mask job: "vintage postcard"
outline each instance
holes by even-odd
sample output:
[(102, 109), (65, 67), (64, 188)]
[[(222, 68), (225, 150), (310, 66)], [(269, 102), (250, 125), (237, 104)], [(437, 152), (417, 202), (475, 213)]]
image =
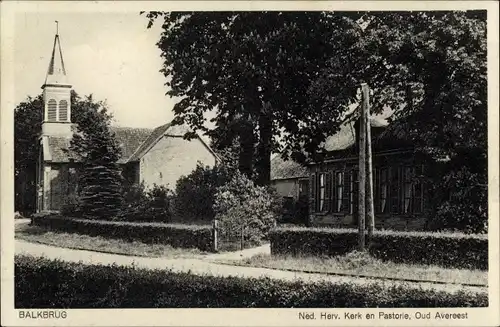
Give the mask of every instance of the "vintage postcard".
[(88, 1), (6, 1), (1, 3), (1, 252), (2, 326), (499, 326), (499, 156), (498, 3), (494, 1)]

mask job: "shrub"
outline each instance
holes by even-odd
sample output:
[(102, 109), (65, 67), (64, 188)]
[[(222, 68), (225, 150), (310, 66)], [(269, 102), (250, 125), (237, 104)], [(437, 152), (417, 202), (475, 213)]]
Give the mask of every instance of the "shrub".
[(81, 203), (78, 196), (74, 193), (70, 193), (66, 202), (66, 203), (63, 204), (61, 208), (60, 213), (65, 216), (78, 217), (82, 217), (82, 213), (80, 209), (81, 207)]
[(148, 204), (147, 208), (146, 215), (151, 221), (160, 221), (167, 222), (171, 221), (171, 201), (173, 197), (173, 192), (164, 186), (159, 186), (155, 184), (152, 188), (148, 190), (146, 195), (148, 200)]
[(408, 285), (391, 286), (374, 282), (362, 284), (300, 281), (286, 281), (264, 278), (219, 277), (161, 270), (149, 270), (118, 266), (95, 266), (27, 256), (15, 256), (15, 308), (208, 308), (312, 308), (410, 307), (488, 307), (488, 292), (474, 292), (468, 291), (448, 292), (417, 288)]
[[(372, 244), (369, 250), (372, 255), (383, 260), (406, 263), (438, 265), (451, 268), (488, 269), (488, 241), (485, 235), (472, 235), (456, 233), (405, 232), (387, 231), (375, 231)], [(270, 234), (272, 254), (286, 254), (297, 255), (301, 254), (312, 255), (323, 255), (332, 256), (345, 254), (357, 248), (358, 231), (353, 229), (307, 228), (295, 227), (291, 228), (280, 228), (273, 230)]]
[(292, 197), (286, 197), (282, 200), (284, 201), (282, 219), (278, 222), (286, 224), (308, 225), (309, 205), (309, 200), (307, 196), (300, 196), (298, 200), (296, 200)]
[(167, 187), (154, 184), (152, 188), (146, 190), (143, 184), (138, 185), (132, 185), (124, 195), (124, 205), (118, 217), (119, 220), (132, 221), (165, 222), (171, 222), (172, 215), (171, 210), (171, 205), (173, 194)]
[(187, 176), (183, 176), (176, 182), (175, 197), (173, 203), (173, 213), (174, 219), (181, 221), (203, 221), (208, 222), (212, 221), (215, 215), (213, 208), (215, 194), (218, 187), (225, 184), (230, 178), (232, 172), (221, 166), (216, 166), (212, 168), (199, 163), (194, 171)]
[(109, 238), (122, 239), (129, 241), (139, 241), (144, 243), (157, 244), (167, 244), (174, 247), (185, 248), (197, 248), (203, 251), (212, 251), (212, 229), (210, 226), (170, 224), (152, 222), (148, 223), (143, 222), (141, 223), (133, 222), (78, 219), (67, 218), (56, 215), (37, 215), (32, 218), (32, 224), (54, 230), (71, 233), (76, 233), (94, 236), (101, 236)]
[(221, 232), (226, 234), (228, 238), (237, 238), (243, 228), (244, 242), (250, 245), (254, 245), (259, 244), (262, 240), (267, 239), (269, 231), (276, 225), (276, 220), (279, 216), (281, 212), (281, 198), (275, 193), (273, 189), (256, 185), (244, 175), (240, 173), (235, 173), (230, 181), (226, 184), (218, 188), (215, 198), (215, 204), (214, 208)]
[(427, 164), (426, 169), (428, 194), (430, 195), (429, 206), (431, 211), (429, 229), (440, 231), (461, 231), (467, 233), (487, 233), (488, 229), (488, 186), (486, 153), (481, 151), (477, 152), (464, 152), (449, 161), (439, 163)]

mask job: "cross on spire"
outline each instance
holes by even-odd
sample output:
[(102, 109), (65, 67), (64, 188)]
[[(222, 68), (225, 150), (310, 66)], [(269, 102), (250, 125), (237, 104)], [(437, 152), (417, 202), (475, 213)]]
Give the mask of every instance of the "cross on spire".
[(58, 35), (58, 23), (59, 23), (56, 19), (55, 24), (56, 22), (56, 35)]

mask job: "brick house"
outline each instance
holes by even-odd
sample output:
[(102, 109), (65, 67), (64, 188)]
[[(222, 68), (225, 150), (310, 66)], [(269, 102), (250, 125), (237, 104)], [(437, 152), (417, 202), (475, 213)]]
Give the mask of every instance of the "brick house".
[[(425, 229), (427, 223), (423, 213), (426, 206), (426, 195), (421, 176), (424, 166), (414, 155), (412, 145), (388, 136), (384, 132), (388, 124), (386, 119), (378, 117), (371, 117), (370, 121), (372, 140), (372, 152), (374, 191), (375, 222), (378, 229), (419, 230)], [(355, 119), (348, 119), (341, 127), (340, 131), (326, 140), (325, 147), (329, 153), (322, 163), (313, 164), (309, 166), (309, 216), (311, 225), (342, 227), (355, 227), (357, 223), (358, 197), (358, 164), (359, 122)]]
[[(56, 34), (46, 80), (42, 87), (43, 91), (44, 110), (41, 135), (39, 139), (40, 143), (40, 151), (36, 173), (37, 187), (36, 212), (61, 210), (63, 204), (70, 203), (76, 194), (77, 182), (76, 169), (81, 165), (69, 149), (72, 136), (75, 129), (71, 119), (71, 84), (68, 84), (59, 38)], [(189, 174), (199, 162), (212, 167), (218, 159), (216, 155), (200, 137), (187, 141), (182, 138), (187, 129), (183, 126), (177, 126), (167, 123), (154, 129), (130, 128), (112, 128), (122, 151), (122, 156), (118, 163), (121, 167), (125, 179), (132, 183), (143, 183), (147, 188), (155, 184), (174, 188), (177, 180), (183, 175)]]

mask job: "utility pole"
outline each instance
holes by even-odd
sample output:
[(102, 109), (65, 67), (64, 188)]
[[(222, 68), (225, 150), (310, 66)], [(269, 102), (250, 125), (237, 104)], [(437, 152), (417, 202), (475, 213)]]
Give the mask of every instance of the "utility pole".
[(368, 190), (367, 199), (367, 213), (368, 245), (369, 247), (372, 240), (373, 236), (375, 222), (374, 211), (373, 171), (372, 155), (371, 142), (371, 126), (370, 119), (369, 86), (366, 84), (362, 84), (362, 97), (363, 101), (362, 104), (366, 119), (366, 132), (367, 154), (367, 192)]
[[(366, 192), (365, 194), (366, 186), (366, 172), (365, 168), (366, 160), (366, 124), (367, 118), (366, 111), (366, 107), (364, 104), (364, 95), (363, 98), (363, 102), (361, 107), (361, 111), (359, 125), (359, 186), (358, 193), (359, 191), (358, 202), (358, 228), (359, 232), (358, 237), (358, 244), (360, 252), (365, 250), (365, 208)], [(367, 86), (363, 82), (362, 87), (362, 94), (364, 88)]]

